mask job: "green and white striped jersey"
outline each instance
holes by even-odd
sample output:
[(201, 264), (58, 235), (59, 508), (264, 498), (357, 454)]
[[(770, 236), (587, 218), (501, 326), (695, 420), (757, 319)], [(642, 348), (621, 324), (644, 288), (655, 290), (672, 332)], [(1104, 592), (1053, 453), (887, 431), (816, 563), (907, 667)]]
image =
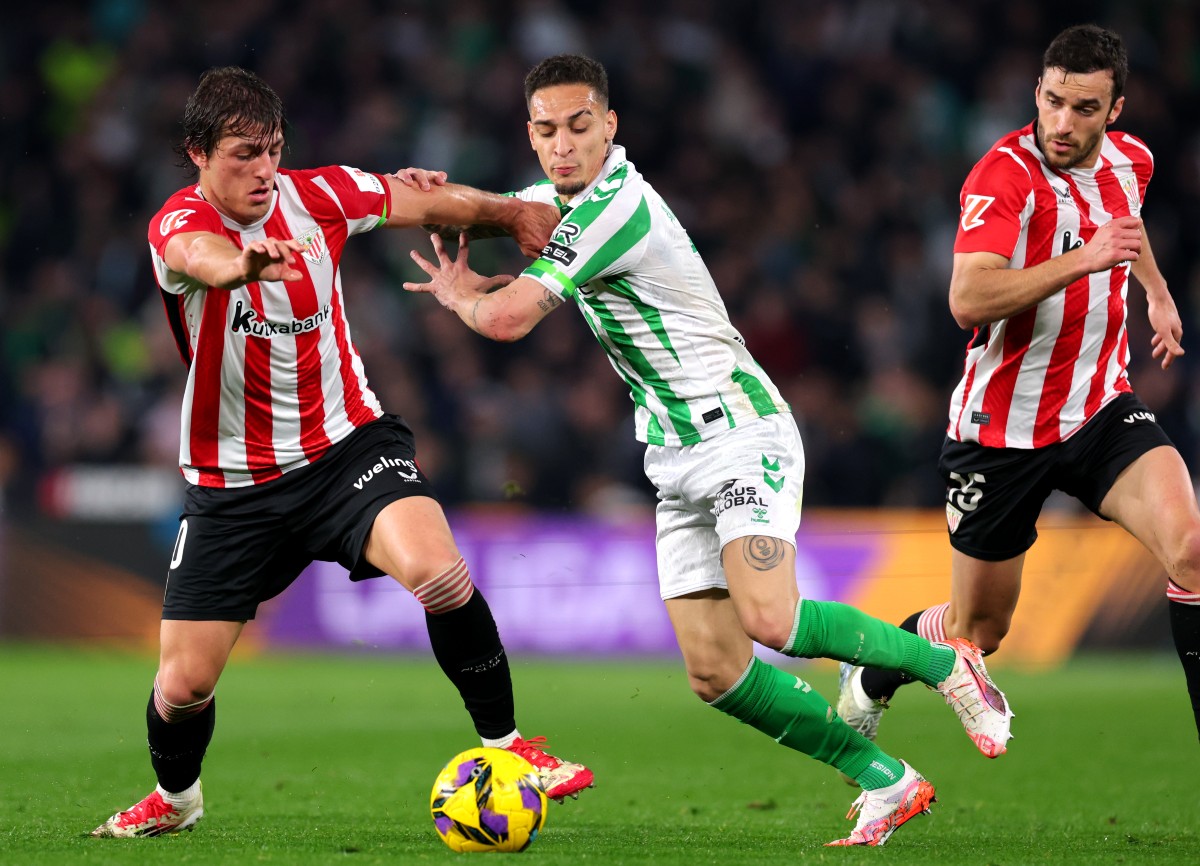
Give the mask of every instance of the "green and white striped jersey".
[(640, 441), (656, 445), (691, 445), (753, 418), (791, 410), (749, 351), (731, 323), (721, 297), (695, 246), (665, 202), (628, 161), (623, 147), (614, 146), (595, 182), (563, 206), (548, 179), (516, 193), (519, 198), (558, 205), (564, 216), (542, 255), (523, 272), (565, 299), (573, 297), (612, 364), (630, 388), (635, 410), (636, 436)]

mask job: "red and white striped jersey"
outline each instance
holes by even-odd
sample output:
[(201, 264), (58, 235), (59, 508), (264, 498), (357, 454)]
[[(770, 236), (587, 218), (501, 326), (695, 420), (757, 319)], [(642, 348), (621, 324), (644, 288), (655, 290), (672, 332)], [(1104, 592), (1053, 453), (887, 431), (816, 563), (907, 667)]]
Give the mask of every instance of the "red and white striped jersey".
[[(309, 170), (278, 170), (274, 202), (265, 218), (246, 227), (224, 217), (202, 197), (199, 185), (176, 192), (150, 222), (148, 236), (155, 271), (178, 348), (189, 370), (183, 402), (180, 459), (181, 472), (190, 483), (210, 487), (240, 487), (264, 482), (317, 459), (333, 444), (383, 413), (369, 385), (345, 316), (339, 264), (347, 237), (381, 226), (390, 210), (390, 194), (382, 177), (343, 165)], [(233, 290), (216, 289), (169, 269), (162, 254), (171, 235), (201, 231), (224, 235), (240, 248), (260, 238), (297, 239), (305, 245), (293, 266), (304, 275), (296, 282), (258, 281)]]
[[(1128, 263), (1077, 280), (1032, 308), (977, 329), (967, 349), (964, 374), (951, 399), (948, 434), (951, 438), (996, 447), (1037, 448), (1067, 439), (1119, 393), (1131, 391), (1127, 376), (1126, 297), (1130, 267)], [(1105, 132), (1096, 166), (1058, 171), (1047, 165), (1037, 144), (1034, 123), (1003, 138), (974, 166), (960, 193), (961, 214), (954, 253), (991, 252), (1010, 258), (1009, 268), (1030, 268), (1088, 242), (1101, 225), (1121, 216), (1138, 216), (1153, 169), (1153, 156), (1143, 142), (1128, 133)]]

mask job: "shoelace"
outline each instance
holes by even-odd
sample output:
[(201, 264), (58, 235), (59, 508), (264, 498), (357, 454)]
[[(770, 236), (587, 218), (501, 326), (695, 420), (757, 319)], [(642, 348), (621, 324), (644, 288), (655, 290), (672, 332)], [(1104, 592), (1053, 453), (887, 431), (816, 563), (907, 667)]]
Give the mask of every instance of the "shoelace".
[(543, 736), (538, 736), (528, 740), (520, 738), (509, 745), (509, 750), (523, 757), (536, 767), (550, 769), (557, 767), (562, 762), (547, 753), (541, 748), (547, 744), (547, 738)]
[[(945, 701), (959, 712), (966, 715), (968, 719), (973, 720), (983, 713), (983, 701), (976, 690), (971, 690), (969, 686), (957, 686), (947, 690)], [(961, 689), (967, 689), (967, 695), (958, 694)], [(969, 697), (974, 697), (974, 701), (968, 702)]]
[(852, 804), (846, 816), (847, 819), (853, 819), (861, 810), (866, 801), (869, 792), (864, 791)]
[(174, 811), (174, 807), (167, 803), (158, 793), (155, 792), (129, 810), (122, 814), (121, 823), (127, 825), (132, 823), (138, 825), (146, 823), (150, 819), (157, 819), (169, 815)]

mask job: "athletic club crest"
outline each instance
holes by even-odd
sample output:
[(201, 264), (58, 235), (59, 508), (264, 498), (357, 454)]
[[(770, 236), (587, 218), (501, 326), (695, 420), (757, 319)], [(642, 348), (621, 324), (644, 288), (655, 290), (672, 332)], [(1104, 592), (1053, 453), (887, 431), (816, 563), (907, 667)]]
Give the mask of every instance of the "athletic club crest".
[(296, 237), (297, 241), (303, 245), (300, 251), (304, 259), (314, 265), (318, 265), (324, 262), (328, 256), (328, 249), (322, 229), (318, 226), (315, 226)]
[(946, 508), (947, 521), (950, 534), (954, 534), (958, 528), (961, 520), (963, 516), (963, 512), (948, 502)]
[(1130, 211), (1130, 215), (1135, 217), (1140, 216), (1140, 210), (1141, 204), (1138, 189), (1137, 178), (1133, 175), (1120, 176), (1120, 185), (1125, 194)]

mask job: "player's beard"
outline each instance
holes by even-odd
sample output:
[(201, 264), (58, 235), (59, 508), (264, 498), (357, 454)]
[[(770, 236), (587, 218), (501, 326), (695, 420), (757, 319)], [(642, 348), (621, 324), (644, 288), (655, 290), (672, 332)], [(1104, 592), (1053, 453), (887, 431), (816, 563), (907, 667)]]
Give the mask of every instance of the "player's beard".
[(554, 187), (557, 194), (564, 199), (569, 199), (574, 197), (584, 190), (587, 184), (584, 181), (572, 180), (571, 181), (555, 182)]
[(1088, 160), (1094, 161), (1101, 137), (1104, 133), (1103, 129), (1084, 142), (1066, 157), (1056, 157), (1049, 146), (1051, 140), (1039, 124), (1038, 128), (1039, 146), (1047, 162), (1052, 168), (1062, 171), (1073, 169)]

